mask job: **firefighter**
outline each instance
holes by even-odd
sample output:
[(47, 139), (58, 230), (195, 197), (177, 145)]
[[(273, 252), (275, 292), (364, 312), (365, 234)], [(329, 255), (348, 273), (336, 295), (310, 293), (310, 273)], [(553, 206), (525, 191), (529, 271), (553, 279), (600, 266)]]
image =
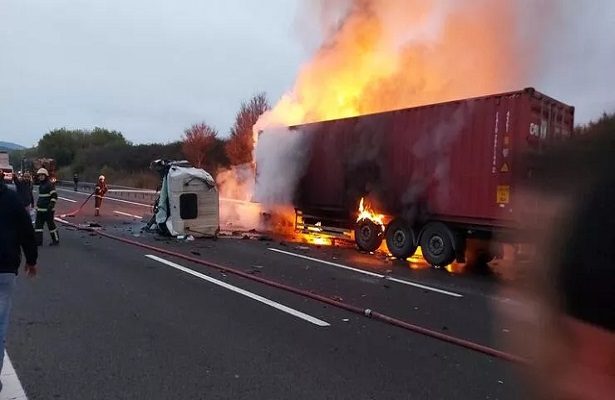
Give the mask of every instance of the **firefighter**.
[(73, 176), (74, 186), (74, 191), (77, 192), (78, 190), (79, 175), (76, 171)]
[(40, 247), (43, 243), (43, 235), (45, 222), (47, 224), (51, 237), (52, 241), (51, 245), (59, 245), (59, 235), (57, 227), (54, 220), (54, 211), (58, 196), (54, 185), (49, 178), (49, 173), (46, 168), (41, 168), (37, 171), (37, 175), (39, 183), (39, 193), (36, 208), (35, 230), (37, 243)]
[(100, 175), (95, 191), (95, 216), (99, 216), (100, 214), (100, 209), (104, 195), (108, 192), (108, 188), (106, 184), (104, 175)]

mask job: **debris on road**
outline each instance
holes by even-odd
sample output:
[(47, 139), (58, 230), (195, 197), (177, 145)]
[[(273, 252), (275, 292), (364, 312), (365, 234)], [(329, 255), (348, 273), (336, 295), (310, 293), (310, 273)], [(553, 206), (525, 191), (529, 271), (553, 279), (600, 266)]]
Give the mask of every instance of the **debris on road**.
[(202, 254), (198, 251), (194, 250), (193, 250), (192, 249), (191, 254), (199, 256)]

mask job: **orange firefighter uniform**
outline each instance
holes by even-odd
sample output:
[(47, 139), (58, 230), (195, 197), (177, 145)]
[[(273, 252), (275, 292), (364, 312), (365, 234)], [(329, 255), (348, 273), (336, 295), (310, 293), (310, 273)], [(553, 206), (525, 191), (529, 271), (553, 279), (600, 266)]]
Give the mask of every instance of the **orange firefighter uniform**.
[(95, 191), (95, 216), (99, 216), (100, 214), (100, 209), (102, 202), (103, 198), (107, 192), (108, 188), (106, 184), (105, 178), (102, 174), (99, 178)]

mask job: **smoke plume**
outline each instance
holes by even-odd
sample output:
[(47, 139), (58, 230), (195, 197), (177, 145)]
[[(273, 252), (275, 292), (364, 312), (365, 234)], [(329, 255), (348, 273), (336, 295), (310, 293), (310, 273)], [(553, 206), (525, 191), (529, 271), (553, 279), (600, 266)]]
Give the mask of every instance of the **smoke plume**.
[[(280, 128), (309, 122), (341, 118), (523, 88), (531, 85), (541, 48), (558, 10), (558, 3), (551, 0), (475, 0), (469, 1), (443, 0), (305, 0), (298, 13), (297, 26), (311, 42), (306, 44), (316, 48), (312, 59), (302, 67), (293, 86), (272, 109), (261, 116), (254, 127), (255, 137), (262, 131), (257, 141), (254, 156), (258, 171), (254, 200), (270, 203), (290, 203), (309, 156), (309, 132), (286, 131)], [(434, 169), (438, 180), (446, 181), (445, 166)]]

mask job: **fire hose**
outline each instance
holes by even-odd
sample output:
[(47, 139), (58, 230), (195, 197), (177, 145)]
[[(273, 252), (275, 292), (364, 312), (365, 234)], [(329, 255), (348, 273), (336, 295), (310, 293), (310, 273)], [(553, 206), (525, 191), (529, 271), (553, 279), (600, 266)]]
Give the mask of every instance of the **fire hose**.
[(527, 361), (522, 358), (512, 354), (470, 341), (459, 338), (406, 322), (379, 312), (345, 303), (306, 290), (300, 289), (278, 282), (260, 277), (229, 267), (169, 250), (113, 235), (92, 228), (79, 226), (66, 221), (58, 221), (63, 224), (81, 230), (89, 231), (106, 238), (184, 260), (218, 270), (225, 273), (231, 274), (260, 283), (339, 308), (352, 313), (360, 315), (392, 325), (410, 331), (477, 352), (507, 361), (517, 363), (526, 363)]
[(60, 215), (61, 218), (72, 217), (74, 217), (77, 213), (81, 211), (82, 208), (86, 205), (89, 200), (95, 193), (96, 192), (92, 192), (80, 206), (79, 208), (69, 213)]

